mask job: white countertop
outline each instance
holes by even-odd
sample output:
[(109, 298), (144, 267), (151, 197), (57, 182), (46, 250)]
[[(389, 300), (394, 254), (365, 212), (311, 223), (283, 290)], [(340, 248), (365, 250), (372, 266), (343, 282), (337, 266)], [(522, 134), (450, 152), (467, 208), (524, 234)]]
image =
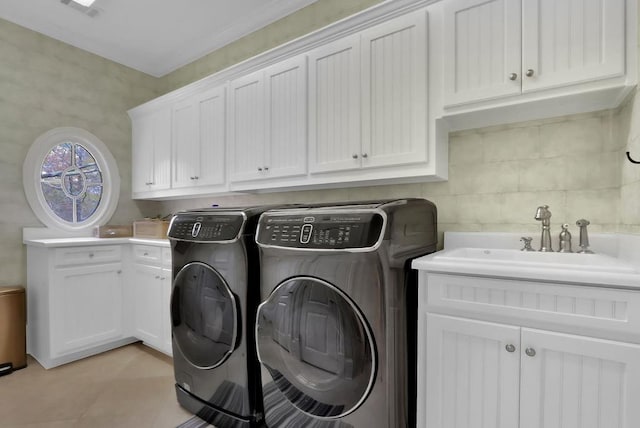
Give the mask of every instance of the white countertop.
[(43, 247), (70, 247), (77, 246), (100, 245), (138, 244), (151, 245), (165, 247), (170, 247), (169, 239), (156, 239), (132, 237), (114, 238), (77, 237), (70, 237), (68, 238), (58, 238), (30, 239), (24, 240), (23, 243), (27, 245)]

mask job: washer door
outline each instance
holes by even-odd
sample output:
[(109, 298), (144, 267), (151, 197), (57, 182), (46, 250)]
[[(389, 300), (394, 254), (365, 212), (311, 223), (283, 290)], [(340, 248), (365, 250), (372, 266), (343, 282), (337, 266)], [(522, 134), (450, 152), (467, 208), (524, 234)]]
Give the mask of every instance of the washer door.
[(213, 368), (223, 363), (234, 350), (237, 338), (238, 326), (238, 313), (236, 299), (226, 283), (219, 273), (210, 266), (200, 262), (194, 262), (186, 265), (179, 271), (174, 280), (171, 302), (172, 331), (174, 340), (181, 353), (190, 363), (199, 368), (206, 369)]
[(350, 298), (336, 287), (327, 282), (311, 277), (298, 277), (283, 281), (259, 307), (256, 324), (256, 340), (260, 361), (269, 372), (275, 384), (289, 401), (300, 410), (312, 416), (322, 418), (340, 418), (352, 412), (362, 404), (371, 390), (375, 379), (376, 363), (375, 345), (370, 329), (361, 312)]

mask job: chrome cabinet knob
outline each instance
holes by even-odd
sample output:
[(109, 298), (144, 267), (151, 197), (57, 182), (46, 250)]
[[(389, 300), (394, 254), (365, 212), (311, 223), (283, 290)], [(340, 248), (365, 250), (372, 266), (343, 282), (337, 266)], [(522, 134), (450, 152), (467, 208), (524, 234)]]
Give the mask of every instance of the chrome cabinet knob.
[(367, 153), (363, 153), (362, 156), (363, 158), (367, 158), (368, 156), (368, 154)]
[(505, 347), (506, 351), (511, 353), (515, 352), (516, 349), (514, 345), (512, 344), (507, 344)]
[(528, 77), (532, 77), (534, 74), (534, 70), (532, 69), (528, 69), (525, 74)]
[(268, 171), (269, 169), (268, 165), (267, 167), (266, 165), (264, 168), (265, 171)]
[(93, 258), (94, 257), (94, 253), (89, 253), (89, 258)]
[(518, 76), (517, 73), (511, 73), (509, 76), (509, 78), (510, 80), (514, 81), (516, 80)]
[(536, 354), (536, 353), (535, 349), (531, 348), (527, 348), (526, 347), (525, 354), (530, 357), (534, 357)]
[(262, 171), (264, 169), (262, 167), (258, 167), (257, 169), (258, 171)]
[(357, 154), (353, 154), (352, 157), (353, 159), (357, 159), (358, 157), (358, 155)]

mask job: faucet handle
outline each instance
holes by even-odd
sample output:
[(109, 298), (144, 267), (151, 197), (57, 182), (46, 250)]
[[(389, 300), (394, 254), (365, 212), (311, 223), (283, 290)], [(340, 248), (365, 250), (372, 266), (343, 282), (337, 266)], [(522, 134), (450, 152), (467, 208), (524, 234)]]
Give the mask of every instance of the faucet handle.
[(520, 241), (523, 241), (524, 245), (524, 247), (520, 250), (523, 251), (536, 251), (531, 247), (532, 237), (522, 237), (521, 236)]
[(549, 206), (547, 205), (542, 205), (537, 208), (536, 213), (534, 217), (534, 219), (539, 221), (542, 220), (546, 220), (550, 219), (551, 215), (551, 213), (549, 210)]

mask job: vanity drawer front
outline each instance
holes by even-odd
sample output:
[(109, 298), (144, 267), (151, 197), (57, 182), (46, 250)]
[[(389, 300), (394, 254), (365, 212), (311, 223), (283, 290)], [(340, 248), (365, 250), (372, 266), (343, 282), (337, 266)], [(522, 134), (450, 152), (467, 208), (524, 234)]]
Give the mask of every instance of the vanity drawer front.
[(640, 292), (633, 290), (627, 290), (557, 283), (551, 283), (469, 276), (426, 273), (421, 271), (421, 281), (420, 304), (429, 311), (476, 317), (539, 327), (550, 327), (558, 324), (576, 328), (576, 333), (587, 333), (591, 329), (603, 332), (619, 333), (620, 337), (634, 337), (640, 340)]
[(162, 262), (162, 248), (157, 246), (147, 245), (133, 245), (133, 256), (135, 261), (141, 263), (148, 263), (156, 265), (160, 265)]
[(117, 262), (121, 261), (121, 246), (117, 245), (100, 245), (96, 246), (89, 246), (75, 247), (59, 248), (55, 250), (55, 266), (61, 266), (76, 265), (95, 264), (111, 262)]

